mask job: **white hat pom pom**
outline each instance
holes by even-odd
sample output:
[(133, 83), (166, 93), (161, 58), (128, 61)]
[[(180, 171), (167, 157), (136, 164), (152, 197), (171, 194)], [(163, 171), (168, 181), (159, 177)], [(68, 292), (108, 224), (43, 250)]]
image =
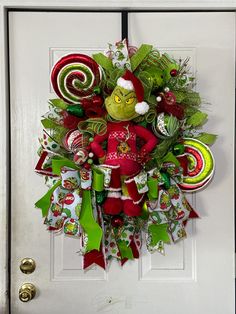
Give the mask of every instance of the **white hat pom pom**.
[(135, 105), (135, 109), (136, 113), (141, 114), (139, 115), (143, 115), (148, 112), (149, 108), (149, 106), (145, 101), (141, 101), (143, 102), (140, 102)]
[(117, 85), (127, 90), (134, 90), (134, 87), (132, 81), (123, 79), (121, 76), (117, 81)]
[(144, 89), (142, 83), (131, 71), (127, 70), (126, 70), (125, 74), (122, 77), (118, 78), (117, 83), (118, 86), (122, 87), (127, 90), (132, 90), (135, 92), (138, 103), (135, 106), (135, 112), (140, 115), (143, 115), (148, 112), (149, 108), (149, 105), (144, 101)]

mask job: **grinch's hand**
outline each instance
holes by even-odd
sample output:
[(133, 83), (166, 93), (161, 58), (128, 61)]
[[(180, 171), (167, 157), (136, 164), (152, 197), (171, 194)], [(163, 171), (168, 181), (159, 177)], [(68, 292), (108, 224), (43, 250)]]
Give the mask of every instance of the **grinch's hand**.
[(104, 156), (98, 159), (99, 163), (99, 164), (103, 164), (105, 162), (106, 156), (105, 154)]
[(150, 154), (148, 154), (146, 150), (142, 150), (144, 151), (140, 151), (137, 156), (137, 159), (138, 163), (142, 164), (143, 165), (149, 161), (150, 160), (151, 160)]

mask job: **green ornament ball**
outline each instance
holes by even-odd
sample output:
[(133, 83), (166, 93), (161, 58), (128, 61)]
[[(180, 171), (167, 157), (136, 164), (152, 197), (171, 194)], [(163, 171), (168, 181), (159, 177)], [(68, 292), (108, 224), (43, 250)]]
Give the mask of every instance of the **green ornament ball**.
[(99, 86), (95, 86), (93, 90), (93, 92), (97, 95), (101, 94), (101, 88)]
[(89, 165), (93, 164), (93, 160), (92, 159), (89, 159), (87, 160), (88, 164), (91, 164)]
[(175, 156), (182, 155), (184, 153), (185, 149), (184, 145), (179, 143), (177, 144), (175, 144), (172, 149), (172, 151)]
[(77, 104), (78, 105), (68, 105), (67, 109), (66, 110), (69, 114), (79, 117), (83, 117), (84, 115), (84, 111), (81, 105)]

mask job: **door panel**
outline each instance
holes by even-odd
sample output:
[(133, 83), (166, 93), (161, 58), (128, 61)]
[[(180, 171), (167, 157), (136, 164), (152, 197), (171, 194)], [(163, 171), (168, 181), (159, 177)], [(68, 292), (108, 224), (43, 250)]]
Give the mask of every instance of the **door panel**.
[[(196, 89), (200, 92), (205, 103), (203, 107), (209, 115), (209, 120), (206, 126), (208, 131), (219, 135), (217, 142), (212, 148), (216, 161), (216, 171), (213, 181), (206, 189), (196, 193), (195, 207), (202, 218), (196, 222), (196, 227), (191, 228), (187, 242), (192, 241), (187, 249), (182, 248), (182, 275), (178, 284), (179, 290), (175, 292), (174, 298), (169, 291), (170, 287), (168, 281), (173, 278), (172, 271), (167, 272), (170, 276), (164, 278), (165, 285), (159, 286), (168, 303), (168, 298), (175, 300), (174, 305), (167, 306), (166, 314), (175, 308), (177, 313), (186, 301), (182, 301), (176, 306), (177, 300), (186, 299), (187, 304), (192, 304), (191, 310), (183, 309), (181, 313), (223, 313), (233, 313), (233, 245), (234, 238), (233, 225), (234, 221), (233, 206), (233, 171), (234, 119), (234, 56), (235, 36), (234, 13), (164, 13), (160, 14), (152, 13), (132, 13), (129, 19), (129, 41), (138, 46), (143, 42), (152, 43), (156, 46), (168, 52), (178, 58), (189, 56), (197, 79)], [(160, 267), (157, 262), (158, 256), (144, 257), (141, 263), (141, 269), (149, 269), (149, 279), (160, 280)], [(191, 273), (191, 279), (195, 279), (188, 287), (182, 283), (188, 278), (187, 271), (189, 258)]]
[[(87, 295), (89, 289), (93, 296), (98, 289), (99, 282), (94, 286), (91, 281), (106, 280), (106, 273), (98, 267), (86, 273), (82, 272), (79, 240), (67, 238), (60, 235), (50, 235), (46, 230), (39, 210), (34, 209), (34, 202), (42, 196), (46, 191), (42, 178), (36, 175), (33, 170), (38, 159), (37, 154), (38, 144), (37, 137), (41, 136), (40, 118), (48, 109), (47, 99), (55, 98), (50, 86), (49, 79), (51, 67), (62, 55), (72, 52), (81, 52), (91, 54), (95, 51), (103, 51), (107, 46), (107, 40), (114, 42), (121, 37), (121, 20), (120, 13), (53, 13), (11, 12), (9, 17), (11, 80), (11, 111), (12, 177), (12, 240), (13, 244), (12, 253), (12, 313), (54, 313), (54, 309), (59, 313), (66, 313), (69, 303), (72, 310), (85, 309), (91, 302)], [(35, 299), (26, 305), (20, 302), (18, 298), (18, 289), (22, 283), (29, 281), (34, 282), (39, 292)], [(28, 256), (33, 257), (37, 265), (36, 271), (32, 274), (27, 276), (20, 272), (19, 265), (21, 259)], [(83, 279), (81, 283), (73, 281)], [(78, 292), (80, 296), (78, 302)]]
[[(207, 130), (220, 135), (213, 149), (216, 160), (217, 167), (214, 179), (207, 189), (188, 197), (202, 218), (187, 226), (188, 238), (184, 241), (166, 248), (166, 256), (155, 254), (150, 255), (144, 249), (142, 258), (138, 261), (128, 263), (122, 268), (114, 261), (107, 273), (97, 267), (85, 272), (82, 270), (79, 240), (58, 234), (49, 235), (44, 226), (39, 210), (34, 210), (34, 204), (46, 191), (42, 178), (36, 175), (33, 170), (37, 160), (37, 138), (41, 133), (40, 116), (46, 112), (48, 99), (55, 97), (49, 83), (49, 76), (52, 65), (64, 54), (72, 52), (91, 54), (95, 51), (103, 51), (108, 42), (115, 42), (121, 38), (120, 13), (83, 13), (11, 12), (9, 18), (11, 106), (12, 183), (12, 314), (63, 313), (69, 311), (81, 313), (141, 313), (145, 311), (152, 314), (186, 313), (233, 314), (233, 165), (234, 103), (234, 59), (235, 17), (233, 13), (129, 13), (129, 42), (138, 46), (142, 43), (150, 43), (176, 57), (189, 57), (193, 71), (197, 76), (197, 89), (206, 101), (205, 108), (209, 115)], [(22, 283), (30, 281), (36, 285), (38, 292), (35, 299), (25, 304), (21, 303), (18, 298), (18, 290)], [(35, 259), (37, 266), (36, 271), (28, 276), (21, 273), (19, 269), (20, 260), (28, 256)]]

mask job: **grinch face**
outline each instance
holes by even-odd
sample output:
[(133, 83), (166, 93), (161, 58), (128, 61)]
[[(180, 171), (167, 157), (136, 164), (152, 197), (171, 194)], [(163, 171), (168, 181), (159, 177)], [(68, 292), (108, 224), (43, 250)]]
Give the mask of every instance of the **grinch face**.
[(116, 120), (123, 121), (128, 121), (133, 119), (139, 115), (135, 112), (135, 105), (137, 104), (137, 100), (136, 95), (134, 91), (127, 90), (117, 85), (111, 95), (105, 99), (105, 104), (107, 111), (112, 118)]

